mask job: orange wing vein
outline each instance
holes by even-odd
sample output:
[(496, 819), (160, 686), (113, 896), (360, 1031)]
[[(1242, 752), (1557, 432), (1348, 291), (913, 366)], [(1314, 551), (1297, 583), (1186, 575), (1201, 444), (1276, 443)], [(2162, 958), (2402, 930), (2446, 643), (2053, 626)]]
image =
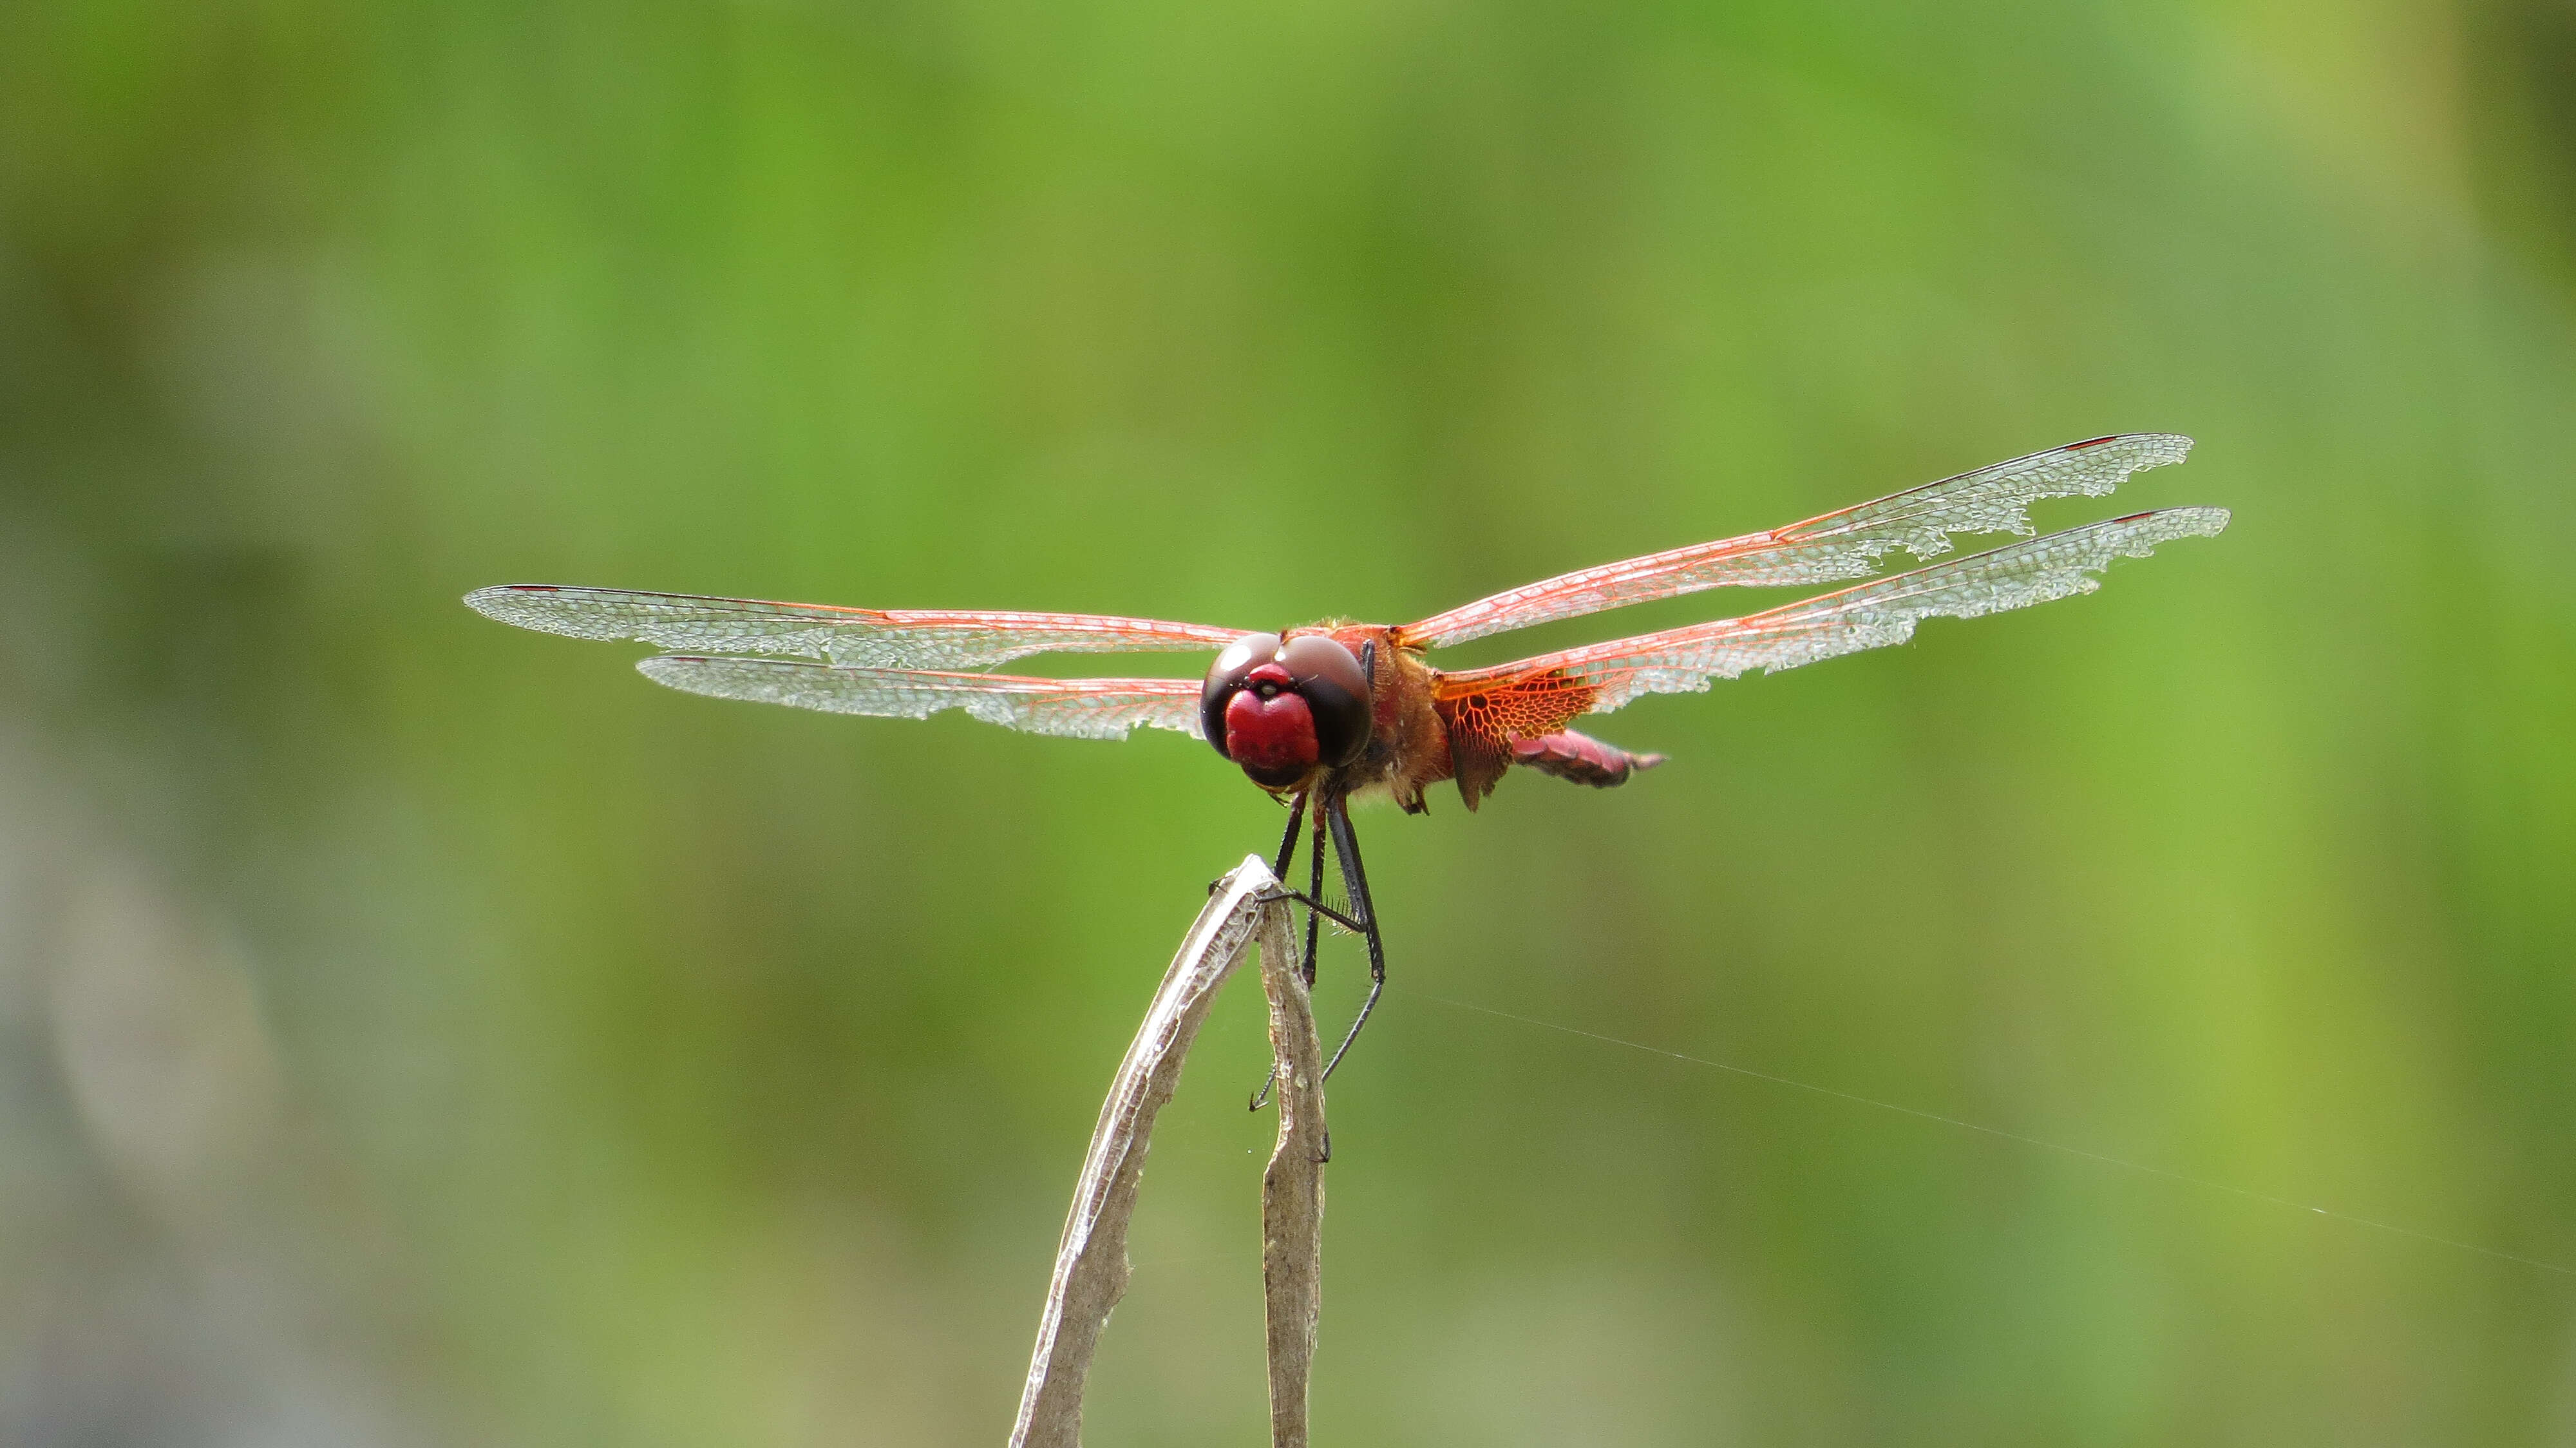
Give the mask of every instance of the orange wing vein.
[(839, 666), (793, 660), (665, 654), (640, 661), (637, 668), (659, 684), (711, 697), (769, 702), (822, 711), (896, 718), (924, 718), (947, 709), (962, 709), (975, 719), (1027, 732), (1076, 738), (1123, 739), (1133, 727), (1154, 727), (1198, 737), (1201, 681), (1190, 679), (1134, 678), (1059, 679)]
[(1772, 672), (1910, 639), (1919, 620), (1932, 617), (1977, 617), (2096, 590), (2099, 574), (2117, 557), (2146, 557), (2155, 545), (2185, 537), (2217, 535), (2230, 520), (2224, 508), (2188, 507), (2131, 515), (2013, 544), (1754, 614), (1527, 658), (1516, 663), (1441, 675), (1434, 693), (1456, 739), (1461, 732), (1491, 748), (1553, 732), (1580, 715), (1614, 710), (1644, 693), (1703, 691), (1717, 678), (1733, 678), (1756, 669)]
[(639, 641), (667, 649), (786, 654), (878, 669), (972, 669), (1032, 654), (1055, 652), (1173, 652), (1223, 648), (1245, 631), (1145, 619), (1077, 614), (927, 610), (877, 610), (625, 590), (509, 584), (467, 594), (468, 606), (505, 623), (577, 638)]
[(2026, 507), (2038, 499), (2110, 493), (2136, 471), (2184, 460), (2192, 440), (2169, 434), (2133, 434), (2096, 438), (2019, 458), (1774, 530), (1597, 566), (1501, 593), (1402, 628), (1398, 641), (1416, 648), (1438, 647), (1545, 622), (1721, 586), (1810, 584), (1868, 577), (1879, 570), (1881, 556), (1900, 547), (1920, 562), (1951, 551), (1950, 534), (2006, 533), (2033, 535)]

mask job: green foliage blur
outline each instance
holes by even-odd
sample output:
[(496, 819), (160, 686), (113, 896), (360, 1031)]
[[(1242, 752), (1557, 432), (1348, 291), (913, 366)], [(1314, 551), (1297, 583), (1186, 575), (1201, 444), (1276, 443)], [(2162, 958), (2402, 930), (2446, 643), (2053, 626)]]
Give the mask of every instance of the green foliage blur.
[[(960, 1444), (1001, 1441), (1098, 1093), (1206, 881), (1275, 841), (1281, 812), (1203, 746), (1151, 731), (1116, 745), (718, 703), (652, 687), (619, 647), (504, 630), (457, 603), (475, 585), (536, 580), (896, 606), (1104, 611), (1267, 628), (1333, 615), (1400, 621), (1560, 570), (1773, 525), (2049, 445), (2118, 429), (2189, 432), (2199, 450), (2105, 502), (2044, 504), (2043, 527), (2180, 502), (2233, 507), (2232, 531), (2113, 568), (2098, 596), (1923, 631), (1911, 646), (1632, 705), (1598, 732), (1674, 762), (1615, 793), (1514, 776), (1482, 810), (1361, 816), (1395, 984), (1336, 1090), (1317, 1433), (1344, 1445), (2529, 1444), (2576, 1442), (2576, 609), (2564, 568), (2576, 522), (2576, 15), (2560, 0), (1922, 5), (483, 3), (30, 0), (0, 9), (0, 1434), (8, 1444)], [(1260, 1442), (1258, 987), (1238, 981), (1201, 1046), (1147, 1172), (1132, 1287), (1092, 1380), (1097, 1444)], [(1768, 605), (1733, 591), (1468, 645), (1466, 664)], [(1328, 945), (1322, 1011), (1348, 1019), (1362, 956)]]

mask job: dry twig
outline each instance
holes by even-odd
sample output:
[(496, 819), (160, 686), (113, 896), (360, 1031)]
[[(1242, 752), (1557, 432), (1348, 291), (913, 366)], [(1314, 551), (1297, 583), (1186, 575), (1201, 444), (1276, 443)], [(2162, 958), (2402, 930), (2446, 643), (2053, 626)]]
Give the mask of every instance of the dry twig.
[(1263, 861), (1249, 857), (1217, 886), (1171, 963), (1105, 1100), (1063, 1233), (1012, 1442), (1013, 1448), (1079, 1448), (1083, 1388), (1101, 1330), (1130, 1280), (1126, 1235), (1155, 1116), (1174, 1093), (1187, 1052), (1219, 988), (1258, 938), (1282, 1089), (1281, 1128), (1264, 1189), (1264, 1258), (1275, 1443), (1304, 1445), (1306, 1386), (1320, 1298), (1321, 1169), (1325, 1151), (1319, 1048), (1285, 905), (1262, 899), (1278, 884)]
[(1323, 1112), (1322, 1050), (1286, 909), (1273, 907), (1265, 916), (1261, 937), (1263, 973), (1278, 1086), (1279, 1131), (1264, 1179), (1264, 1270), (1273, 1448), (1303, 1448), (1307, 1441), (1308, 1380), (1320, 1309), (1323, 1168), (1331, 1150)]

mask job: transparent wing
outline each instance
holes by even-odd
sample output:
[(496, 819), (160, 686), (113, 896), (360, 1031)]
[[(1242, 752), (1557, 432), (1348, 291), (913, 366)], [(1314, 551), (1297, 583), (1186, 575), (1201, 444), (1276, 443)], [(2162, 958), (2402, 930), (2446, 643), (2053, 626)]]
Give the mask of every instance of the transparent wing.
[(1706, 690), (1712, 681), (1759, 669), (1775, 672), (1831, 657), (1905, 641), (1925, 617), (1977, 617), (2096, 590), (2098, 574), (2116, 557), (2146, 557), (2155, 545), (2183, 537), (2217, 535), (2230, 521), (2225, 509), (2195, 507), (2136, 514), (2013, 544), (1737, 619), (1718, 621), (1539, 656), (1498, 667), (1442, 675), (1436, 695), (1466, 717), (1492, 720), (1494, 730), (1521, 738), (1525, 726), (1543, 731), (1581, 714), (1612, 711), (1644, 693)]
[(962, 709), (976, 719), (1028, 732), (1080, 738), (1121, 739), (1135, 726), (1154, 727), (1199, 737), (1200, 680), (1133, 678), (1057, 679), (840, 666), (791, 660), (667, 654), (641, 660), (638, 667), (647, 677), (674, 688), (713, 697), (775, 703), (813, 710), (897, 718), (924, 718), (944, 710)]
[(638, 641), (673, 650), (786, 654), (875, 668), (970, 669), (1046, 652), (1185, 651), (1222, 648), (1245, 631), (1126, 617), (1043, 613), (864, 609), (637, 591), (539, 585), (508, 585), (477, 590), (464, 598), (469, 607), (507, 624), (578, 638)]
[(1590, 568), (1492, 596), (1399, 630), (1402, 643), (1432, 648), (1544, 622), (1727, 585), (1795, 585), (1869, 577), (1884, 554), (1900, 548), (1922, 561), (1951, 551), (1950, 534), (2004, 533), (2035, 534), (2026, 507), (2038, 499), (2110, 493), (2135, 471), (2184, 460), (2192, 440), (2173, 434), (2132, 434), (2091, 439), (1995, 465), (1789, 526)]

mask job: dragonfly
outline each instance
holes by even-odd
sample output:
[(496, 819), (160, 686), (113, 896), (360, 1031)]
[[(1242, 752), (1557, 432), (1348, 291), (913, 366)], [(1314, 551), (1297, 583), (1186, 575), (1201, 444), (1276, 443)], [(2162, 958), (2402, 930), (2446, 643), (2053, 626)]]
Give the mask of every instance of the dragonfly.
[[(1407, 813), (1424, 813), (1428, 788), (1451, 780), (1470, 812), (1516, 767), (1599, 789), (1622, 785), (1666, 756), (1633, 752), (1569, 727), (1650, 694), (1708, 690), (1713, 682), (1906, 642), (1924, 618), (1971, 618), (2094, 591), (2108, 564), (2180, 538), (2216, 536), (2230, 521), (2222, 507), (2175, 507), (2117, 517), (2040, 537), (2027, 509), (2042, 499), (2107, 495), (2140, 470), (2184, 461), (2190, 438), (2141, 432), (2089, 438), (1777, 528), (1592, 567), (1514, 588), (1404, 626), (1332, 620), (1269, 632), (1107, 615), (994, 611), (884, 610), (572, 586), (509, 584), (467, 594), (467, 605), (501, 622), (574, 638), (642, 642), (664, 650), (637, 665), (650, 680), (696, 694), (849, 714), (916, 719), (953, 709), (983, 721), (1041, 735), (1120, 740), (1139, 726), (1199, 737), (1290, 810), (1272, 874), (1287, 882), (1305, 820), (1314, 819), (1309, 889), (1275, 894), (1307, 907), (1303, 975), (1313, 982), (1321, 919), (1365, 937), (1369, 992), (1326, 1069), (1336, 1068), (1374, 1009), (1387, 977), (1382, 934), (1348, 810), (1354, 798), (1386, 795)], [(1767, 610), (1474, 668), (1444, 671), (1427, 660), (1430, 651), (1548, 622), (1729, 586), (1827, 585), (1850, 585)], [(1071, 653), (1207, 653), (1215, 655), (1203, 677), (1035, 677), (985, 671), (1023, 656)], [(1952, 537), (2000, 533), (2020, 540), (1954, 558)], [(1328, 837), (1344, 896), (1327, 896), (1324, 858)], [(1920, 567), (1877, 577), (1897, 551)]]

